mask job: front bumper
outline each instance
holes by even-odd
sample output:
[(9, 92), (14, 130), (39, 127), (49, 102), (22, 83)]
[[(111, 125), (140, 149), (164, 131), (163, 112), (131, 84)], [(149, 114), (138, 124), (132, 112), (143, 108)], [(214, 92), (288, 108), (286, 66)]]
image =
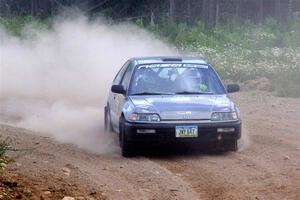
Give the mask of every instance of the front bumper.
[[(155, 123), (148, 124), (146, 123), (135, 123), (125, 122), (125, 130), (126, 138), (130, 141), (150, 141), (148, 142), (155, 141), (165, 142), (178, 141), (192, 141), (207, 142), (211, 142), (227, 140), (236, 140), (241, 138), (241, 121), (234, 121), (236, 122), (204, 123)], [(184, 125), (194, 125), (198, 126), (198, 137), (192, 138), (176, 138), (175, 133), (176, 126), (182, 126)], [(218, 128), (234, 128), (234, 131), (230, 132), (217, 132)], [(155, 133), (138, 133), (138, 130), (145, 130), (143, 129), (151, 130), (155, 130)]]

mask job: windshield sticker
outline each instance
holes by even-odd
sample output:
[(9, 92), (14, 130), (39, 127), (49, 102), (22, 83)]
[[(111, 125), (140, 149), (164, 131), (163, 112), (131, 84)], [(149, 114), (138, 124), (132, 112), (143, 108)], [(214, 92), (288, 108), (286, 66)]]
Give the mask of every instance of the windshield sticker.
[(170, 63), (164, 63), (162, 64), (155, 64), (141, 65), (137, 68), (139, 69), (144, 68), (197, 68), (208, 69), (208, 66), (207, 65), (193, 64), (186, 64)]

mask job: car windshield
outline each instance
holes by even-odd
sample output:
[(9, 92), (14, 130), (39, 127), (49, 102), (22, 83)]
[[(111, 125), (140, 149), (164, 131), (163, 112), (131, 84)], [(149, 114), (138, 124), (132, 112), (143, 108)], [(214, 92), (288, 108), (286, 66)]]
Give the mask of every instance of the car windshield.
[(131, 82), (129, 93), (131, 95), (140, 95), (181, 94), (224, 94), (225, 92), (224, 88), (214, 70), (210, 67), (206, 65), (194, 64), (151, 64), (149, 65), (141, 65), (136, 68)]

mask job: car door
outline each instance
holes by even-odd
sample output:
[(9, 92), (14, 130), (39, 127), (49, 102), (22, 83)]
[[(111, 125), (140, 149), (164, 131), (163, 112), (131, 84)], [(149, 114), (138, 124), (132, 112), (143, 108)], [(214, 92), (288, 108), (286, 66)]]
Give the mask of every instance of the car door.
[[(114, 120), (118, 121), (120, 117), (123, 110), (123, 108), (124, 104), (127, 99), (126, 95), (120, 94), (116, 94), (115, 99), (115, 104), (116, 108), (115, 115), (116, 119)], [(120, 85), (122, 85), (126, 91), (128, 90), (132, 74), (134, 66), (133, 66), (132, 62), (127, 68), (124, 74), (120, 83)], [(116, 127), (120, 126), (119, 125), (117, 122)]]
[[(111, 120), (112, 125), (114, 128), (118, 124), (119, 116), (117, 115), (118, 105), (119, 101), (118, 94), (110, 92), (109, 97), (108, 104), (109, 104)], [(120, 85), (123, 77), (126, 71), (126, 70), (130, 63), (128, 60), (121, 68), (117, 74), (114, 80), (113, 81), (113, 85)]]

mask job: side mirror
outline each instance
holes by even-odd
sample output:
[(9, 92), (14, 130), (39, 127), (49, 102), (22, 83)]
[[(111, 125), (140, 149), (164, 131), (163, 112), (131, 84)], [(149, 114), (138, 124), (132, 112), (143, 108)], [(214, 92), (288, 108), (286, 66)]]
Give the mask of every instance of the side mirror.
[(119, 94), (126, 94), (126, 91), (122, 85), (113, 85), (111, 88), (111, 92)]
[(239, 85), (237, 84), (228, 84), (227, 87), (227, 92), (230, 93), (238, 92), (240, 89)]

